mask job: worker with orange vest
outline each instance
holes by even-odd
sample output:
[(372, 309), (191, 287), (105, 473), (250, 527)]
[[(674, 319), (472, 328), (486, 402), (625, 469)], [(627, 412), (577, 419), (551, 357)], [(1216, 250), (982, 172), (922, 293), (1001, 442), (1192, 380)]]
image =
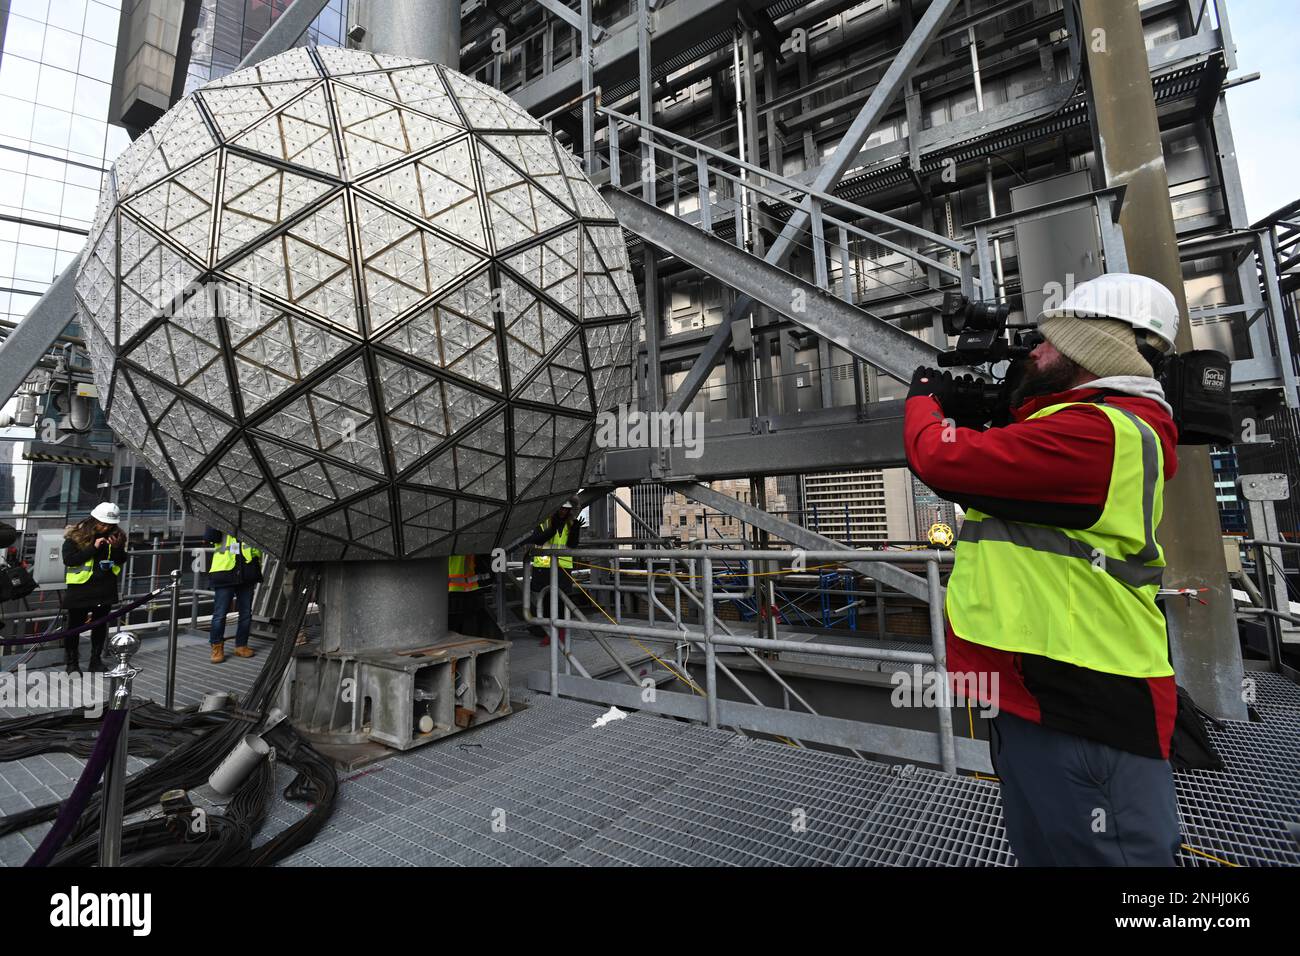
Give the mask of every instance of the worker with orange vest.
[(451, 631), (469, 636), (483, 636), (483, 595), (480, 572), (486, 572), (489, 562), (488, 555), (462, 554), (448, 556), (448, 626)]

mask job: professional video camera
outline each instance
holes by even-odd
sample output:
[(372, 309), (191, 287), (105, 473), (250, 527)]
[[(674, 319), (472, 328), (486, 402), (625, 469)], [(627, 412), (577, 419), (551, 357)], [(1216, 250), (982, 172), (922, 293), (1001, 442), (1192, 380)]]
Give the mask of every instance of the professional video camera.
[[(947, 292), (943, 299), (942, 318), (945, 333), (958, 338), (954, 348), (938, 356), (940, 368), (988, 366), (987, 381), (963, 374), (955, 380), (953, 407), (944, 410), (960, 427), (1003, 426), (1011, 420), (1010, 398), (1021, 375), (1024, 360), (1044, 338), (1034, 325), (1008, 325), (1009, 304), (973, 301), (958, 292)], [(1153, 368), (1153, 375), (1161, 384), (1179, 430), (1179, 443), (1193, 445), (1229, 445), (1235, 440), (1231, 409), (1231, 361), (1223, 352), (1203, 349), (1168, 355), (1145, 343), (1137, 347)]]
[[(1010, 420), (1009, 397), (1019, 377), (1020, 363), (1043, 339), (1035, 326), (1008, 325), (1009, 304), (973, 301), (957, 291), (944, 294), (941, 316), (945, 333), (958, 339), (952, 350), (939, 354), (938, 363), (942, 368), (990, 366), (987, 381), (963, 374), (955, 380), (955, 408), (944, 410), (958, 425), (976, 427), (986, 424), (1003, 425)], [(1004, 369), (997, 369), (1003, 363), (1008, 363)]]

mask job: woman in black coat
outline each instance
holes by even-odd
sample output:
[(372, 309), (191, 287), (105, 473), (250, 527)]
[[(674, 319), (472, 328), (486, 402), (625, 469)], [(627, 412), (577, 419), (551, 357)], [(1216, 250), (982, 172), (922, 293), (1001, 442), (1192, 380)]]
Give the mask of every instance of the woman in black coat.
[[(92, 514), (66, 530), (62, 551), (66, 588), (64, 604), (70, 628), (107, 616), (118, 599), (118, 581), (127, 553), (126, 536), (119, 525), (120, 514), (116, 505), (105, 503), (96, 507)], [(92, 628), (90, 671), (103, 671), (102, 653), (107, 637), (107, 622)], [(65, 665), (69, 672), (79, 670), (79, 633), (64, 637)]]

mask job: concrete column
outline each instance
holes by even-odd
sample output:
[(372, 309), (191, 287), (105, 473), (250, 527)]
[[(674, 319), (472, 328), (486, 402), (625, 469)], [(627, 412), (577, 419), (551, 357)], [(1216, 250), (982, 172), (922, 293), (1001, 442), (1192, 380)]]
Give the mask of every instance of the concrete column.
[[(1174, 292), (1182, 319), (1176, 341), (1179, 353), (1193, 348), (1164, 158), (1137, 0), (1082, 0), (1082, 42), (1087, 55), (1088, 81), (1105, 184), (1128, 186), (1121, 222), (1130, 271), (1157, 279)], [(1179, 679), (1199, 705), (1222, 719), (1247, 719), (1242, 693), (1243, 668), (1221, 538), (1208, 447), (1180, 446), (1178, 473), (1164, 489), (1164, 517), (1157, 533), (1168, 563), (1164, 578), (1165, 588), (1209, 587), (1204, 604), (1177, 598), (1165, 602), (1174, 666)]]
[(415, 57), (459, 69), (461, 39), (460, 0), (364, 0), (349, 17), (367, 30), (362, 46), (369, 51)]
[(442, 557), (401, 561), (334, 562), (325, 565), (319, 587), (323, 652), (353, 652), (370, 650), (397, 650), (427, 645), (447, 636), (448, 560)]

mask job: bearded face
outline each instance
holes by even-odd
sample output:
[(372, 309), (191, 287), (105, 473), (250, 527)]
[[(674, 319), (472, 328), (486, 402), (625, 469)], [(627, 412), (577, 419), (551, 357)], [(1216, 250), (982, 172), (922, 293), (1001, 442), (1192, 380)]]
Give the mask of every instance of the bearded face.
[(1037, 347), (1024, 362), (1019, 371), (1019, 378), (1012, 390), (1010, 397), (1010, 407), (1014, 409), (1030, 399), (1039, 396), (1067, 390), (1077, 382), (1085, 370), (1080, 365), (1059, 352), (1049, 343), (1044, 342)]

